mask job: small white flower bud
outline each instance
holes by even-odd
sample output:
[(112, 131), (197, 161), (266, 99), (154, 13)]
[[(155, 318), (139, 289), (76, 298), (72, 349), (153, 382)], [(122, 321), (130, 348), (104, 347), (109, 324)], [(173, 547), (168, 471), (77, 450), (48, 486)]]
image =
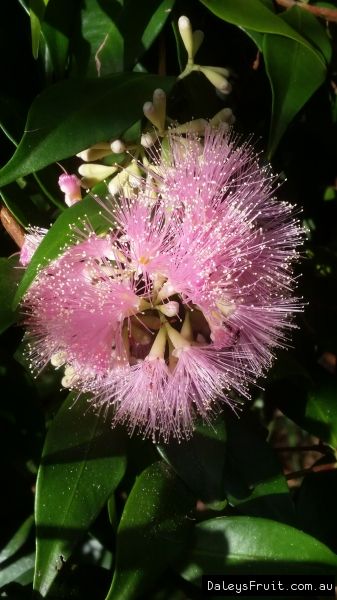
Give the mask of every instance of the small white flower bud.
[(141, 145), (145, 148), (149, 148), (155, 143), (157, 138), (156, 137), (153, 133), (149, 132), (146, 132), (141, 135)]
[(224, 75), (215, 70), (211, 67), (206, 67), (200, 66), (200, 70), (207, 78), (214, 87), (224, 94), (229, 94), (232, 88), (231, 85)]
[(181, 37), (184, 45), (187, 52), (189, 61), (193, 61), (194, 53), (194, 44), (192, 28), (190, 20), (185, 16), (181, 16), (178, 21), (178, 26)]
[(121, 140), (117, 139), (112, 142), (110, 146), (113, 153), (118, 154), (125, 152), (126, 148), (125, 143)]
[(146, 102), (143, 106), (143, 111), (146, 118), (160, 131), (162, 130), (162, 125), (160, 115), (159, 115), (153, 102)]

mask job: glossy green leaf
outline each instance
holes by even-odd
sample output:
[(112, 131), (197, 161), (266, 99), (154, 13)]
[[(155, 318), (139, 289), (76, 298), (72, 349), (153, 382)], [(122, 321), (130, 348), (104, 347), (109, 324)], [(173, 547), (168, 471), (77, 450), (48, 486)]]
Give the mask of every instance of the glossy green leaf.
[(119, 0), (113, 3), (96, 0), (87, 0), (81, 11), (81, 26), (80, 30), (73, 40), (74, 44), (74, 72), (86, 77), (104, 76), (118, 72), (132, 70), (139, 59), (150, 46), (160, 32), (168, 17), (174, 4), (174, 0), (147, 0), (146, 4), (135, 2), (131, 0)]
[(50, 0), (30, 0), (29, 7), (30, 5), (30, 19), (31, 25), (32, 47), (32, 52), (35, 59), (38, 57), (40, 39), (41, 31), (41, 24), (43, 20), (46, 7), (49, 1)]
[[(336, 510), (337, 494), (337, 469), (309, 473), (305, 476), (302, 484), (296, 496), (296, 506), (299, 522), (299, 526), (306, 532), (315, 537), (327, 545), (335, 552), (337, 552), (337, 514)], [(323, 458), (317, 464), (323, 465)]]
[(6, 545), (0, 552), (0, 563), (5, 561), (12, 556), (24, 545), (28, 538), (32, 530), (34, 522), (34, 518), (31, 514), (31, 516), (27, 518)]
[(286, 480), (282, 472), (281, 466), (274, 453), (272, 448), (266, 439), (267, 432), (247, 413), (238, 419), (235, 415), (227, 415), (226, 419), (227, 433), (226, 459), (223, 484), (229, 503), (245, 515), (268, 518), (292, 525), (296, 524), (294, 507)]
[(132, 600), (138, 598), (150, 589), (170, 564), (184, 555), (187, 541), (192, 522), (189, 518), (189, 513), (193, 506), (195, 501), (186, 488), (170, 467), (161, 462), (157, 462), (148, 467), (137, 479), (126, 502), (118, 530), (117, 541), (116, 567), (111, 587), (105, 600)]
[(226, 453), (226, 428), (223, 419), (218, 419), (218, 421), (209, 425), (202, 424), (198, 425), (191, 439), (186, 441), (172, 441), (168, 444), (158, 447), (159, 453), (172, 467), (197, 497), (208, 503), (220, 501), (224, 499), (224, 469)]
[[(282, 136), (295, 116), (325, 80), (327, 71), (327, 67), (320, 54), (295, 40), (286, 37), (265, 35), (263, 42), (263, 52), (265, 65), (272, 89), (272, 113), (268, 149), (269, 157), (273, 154)], [(304, 11), (295, 7), (287, 12), (287, 21), (296, 25), (297, 30), (304, 30), (307, 20)]]
[(16, 315), (12, 307), (14, 297), (17, 291), (17, 287), (23, 274), (24, 270), (19, 264), (17, 255), (9, 258), (0, 258), (0, 296), (1, 300), (0, 305), (0, 334), (16, 321)]
[(71, 156), (95, 143), (119, 136), (141, 117), (143, 103), (152, 97), (154, 89), (160, 87), (168, 91), (175, 80), (171, 77), (165, 77), (136, 73), (128, 73), (92, 80), (73, 80), (63, 81), (46, 89), (33, 103), (29, 112), (25, 133), (13, 157), (0, 172), (0, 186), (4, 185), (22, 176), (38, 170), (53, 162)]
[[(49, 0), (41, 27), (43, 39), (46, 46), (45, 56), (43, 58), (49, 60), (51, 64), (51, 75), (53, 80), (62, 78), (69, 67), (70, 53), (70, 39), (73, 35), (74, 24), (76, 20), (76, 11), (78, 8), (78, 4), (77, 0)], [(48, 74), (48, 70), (45, 64), (45, 70)]]
[(335, 574), (337, 569), (337, 555), (319, 541), (297, 529), (271, 520), (251, 517), (220, 517), (199, 523), (195, 528), (195, 537), (182, 572), (183, 577), (191, 581), (199, 581), (203, 573), (250, 574), (285, 574), (289, 573), (298, 574)]
[(61, 252), (74, 243), (76, 239), (72, 226), (84, 230), (88, 222), (97, 233), (101, 233), (108, 230), (113, 224), (107, 220), (108, 215), (92, 196), (87, 197), (62, 213), (51, 227), (34, 254), (26, 270), (16, 293), (14, 300), (14, 305), (16, 306), (32, 282), (39, 270), (52, 260), (58, 257)]
[(1, 570), (0, 575), (0, 588), (2, 588), (10, 583), (14, 582), (19, 583), (22, 585), (27, 585), (33, 581), (34, 567), (35, 555), (36, 554), (32, 553), (17, 560)]
[(54, 419), (47, 434), (37, 481), (35, 514), (37, 531), (37, 549), (34, 588), (45, 598), (61, 566), (70, 556), (76, 544), (87, 531), (120, 481), (125, 471), (126, 461), (124, 451), (125, 437), (118, 429), (112, 430), (104, 415), (104, 408), (97, 413), (89, 407), (87, 399), (83, 396), (75, 400), (75, 394), (70, 394)]
[(307, 375), (305, 371), (301, 372), (299, 364), (297, 371), (291, 371), (291, 366), (284, 358), (284, 369), (289, 369), (282, 375), (277, 364), (275, 371), (275, 380), (270, 383), (267, 389), (267, 395), (282, 411), (288, 417), (305, 430), (321, 439), (335, 449), (337, 445), (337, 385), (336, 378), (318, 366), (311, 373), (313, 379)]
[(294, 28), (299, 28), (298, 31), (322, 56), (327, 64), (330, 63), (332, 55), (332, 45), (326, 29), (320, 21), (314, 15), (307, 11), (303, 10), (299, 6), (295, 6), (280, 15), (284, 21)]
[(293, 28), (291, 24), (283, 20), (279, 15), (273, 11), (273, 1), (257, 0), (228, 0), (200, 0), (210, 11), (223, 20), (243, 28), (262, 33), (277, 34), (302, 44), (310, 49), (310, 45), (304, 37), (299, 33), (297, 27)]

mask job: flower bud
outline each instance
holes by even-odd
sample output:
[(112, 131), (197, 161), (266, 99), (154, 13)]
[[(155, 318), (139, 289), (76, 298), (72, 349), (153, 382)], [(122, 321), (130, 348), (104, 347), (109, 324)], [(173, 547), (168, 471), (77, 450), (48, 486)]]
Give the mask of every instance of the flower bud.
[(127, 182), (128, 178), (128, 174), (126, 170), (124, 170), (119, 173), (109, 182), (108, 187), (109, 191), (111, 195), (115, 195), (119, 193), (123, 188), (124, 184)]
[(106, 142), (102, 142), (93, 145), (93, 146), (76, 154), (76, 156), (80, 158), (86, 162), (92, 162), (101, 159), (108, 155), (112, 153), (111, 152), (110, 144)]
[(154, 133), (148, 132), (146, 132), (141, 135), (141, 145), (145, 148), (149, 148), (156, 142), (157, 138)]
[(109, 166), (98, 164), (81, 164), (78, 170), (79, 174), (84, 177), (83, 184), (87, 184), (87, 187), (92, 187), (101, 181), (114, 174), (117, 170), (117, 166)]
[(146, 118), (160, 131), (162, 131), (162, 125), (160, 116), (157, 111), (155, 105), (151, 102), (146, 102), (143, 106), (143, 111)]
[(181, 37), (186, 50), (188, 55), (188, 60), (192, 62), (194, 55), (194, 44), (192, 28), (190, 20), (185, 16), (181, 16), (178, 21), (178, 26)]
[(208, 67), (200, 66), (199, 70), (203, 73), (214, 87), (224, 94), (230, 94), (232, 87), (230, 83), (222, 73), (212, 67)]
[(81, 183), (79, 179), (78, 179), (76, 175), (71, 175), (64, 172), (59, 178), (58, 183), (61, 190), (65, 195), (65, 203), (70, 207), (82, 199), (81, 193)]
[(235, 121), (235, 117), (231, 108), (224, 108), (214, 115), (210, 121), (210, 124), (215, 127), (216, 127), (221, 123), (227, 123), (231, 126)]
[(121, 140), (117, 139), (112, 142), (110, 147), (111, 147), (112, 152), (116, 154), (120, 154), (124, 152), (125, 152), (126, 148), (125, 143)]

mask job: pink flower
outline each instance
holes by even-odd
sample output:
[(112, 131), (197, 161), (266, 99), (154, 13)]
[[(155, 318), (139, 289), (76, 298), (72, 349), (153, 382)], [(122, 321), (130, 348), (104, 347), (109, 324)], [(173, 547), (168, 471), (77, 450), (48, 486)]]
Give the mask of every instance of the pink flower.
[(26, 267), (29, 263), (31, 259), (37, 248), (46, 234), (48, 230), (44, 228), (34, 227), (30, 227), (27, 231), (24, 238), (24, 242), (21, 248), (19, 260), (22, 266)]
[(119, 207), (105, 207), (118, 228), (101, 238), (92, 232), (43, 269), (25, 296), (23, 304), (31, 360), (39, 370), (49, 361), (57, 367), (64, 367), (63, 385), (91, 394), (93, 404), (112, 406), (114, 410), (113, 423), (126, 422), (131, 432), (137, 429), (154, 440), (189, 437), (197, 415), (208, 421), (224, 402), (235, 408), (241, 397), (249, 398), (248, 386), (271, 365), (275, 348), (285, 345), (288, 331), (293, 326), (291, 316), (301, 308), (293, 293), (295, 283), (291, 267), (298, 258), (297, 248), (303, 239), (303, 232), (291, 206), (273, 198), (274, 179), (268, 167), (262, 167), (249, 145), (240, 146), (224, 131), (208, 127), (203, 146), (193, 134), (185, 138), (171, 135), (171, 163), (154, 158), (156, 164), (136, 196), (120, 198)]

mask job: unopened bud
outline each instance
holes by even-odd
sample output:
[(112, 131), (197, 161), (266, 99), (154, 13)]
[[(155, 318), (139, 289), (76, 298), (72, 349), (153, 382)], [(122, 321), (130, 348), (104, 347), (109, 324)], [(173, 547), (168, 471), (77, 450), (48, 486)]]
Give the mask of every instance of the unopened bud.
[(117, 166), (109, 166), (97, 164), (87, 164), (81, 164), (78, 170), (79, 174), (84, 177), (84, 183), (85, 181), (89, 188), (101, 181), (114, 174), (117, 170)]
[(155, 133), (147, 132), (146, 132), (141, 135), (141, 145), (145, 148), (149, 148), (155, 143), (157, 138), (154, 134)]
[(102, 142), (93, 145), (93, 146), (76, 154), (76, 156), (80, 158), (86, 162), (92, 162), (108, 156), (111, 152), (110, 144), (106, 142)]
[(60, 367), (66, 363), (67, 359), (67, 355), (65, 351), (61, 350), (52, 355), (50, 361), (52, 366), (57, 367), (55, 368)]
[(215, 70), (211, 67), (206, 67), (200, 66), (200, 70), (207, 78), (214, 87), (224, 94), (229, 94), (232, 88), (231, 85), (224, 75)]
[(210, 124), (215, 127), (219, 125), (221, 123), (227, 123), (231, 126), (235, 121), (235, 117), (231, 108), (224, 108), (217, 113), (216, 113), (210, 121)]
[(120, 154), (124, 152), (125, 152), (126, 148), (125, 143), (121, 140), (117, 139), (112, 142), (110, 147), (111, 147), (112, 152), (116, 154)]
[(178, 26), (181, 37), (186, 50), (188, 55), (188, 60), (192, 62), (194, 55), (194, 44), (192, 28), (190, 20), (185, 16), (181, 16), (178, 21)]
[(110, 194), (113, 195), (120, 193), (123, 188), (124, 185), (128, 179), (128, 175), (127, 171), (124, 170), (119, 173), (109, 182), (108, 187)]
[(157, 111), (155, 105), (151, 102), (146, 102), (143, 106), (143, 111), (145, 116), (157, 129), (161, 131), (162, 128), (160, 116)]
[(82, 199), (81, 193), (81, 183), (79, 179), (78, 179), (76, 175), (71, 175), (64, 172), (59, 178), (58, 183), (61, 190), (65, 195), (65, 203), (70, 207)]

